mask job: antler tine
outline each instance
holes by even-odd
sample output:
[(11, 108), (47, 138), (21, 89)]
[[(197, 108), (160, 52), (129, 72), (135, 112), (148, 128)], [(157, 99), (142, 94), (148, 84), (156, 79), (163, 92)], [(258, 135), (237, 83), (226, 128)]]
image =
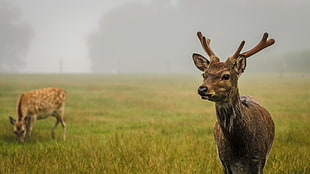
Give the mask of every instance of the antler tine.
[(203, 48), (208, 55), (210, 57), (211, 61), (219, 61), (219, 60), (215, 54), (210, 47), (210, 41), (211, 41), (210, 39), (205, 37), (206, 36), (203, 36), (201, 32), (197, 32), (197, 35), (200, 41)]
[(240, 44), (238, 49), (236, 51), (233, 56), (233, 58), (238, 58), (243, 47), (244, 47), (245, 41), (243, 40)]
[(275, 43), (275, 40), (273, 39), (268, 39), (267, 41), (268, 35), (268, 33), (264, 33), (264, 34), (261, 40), (255, 47), (248, 51), (244, 52), (239, 55), (242, 55), (246, 57), (246, 58), (251, 56), (264, 49), (265, 48), (270, 46)]
[(200, 41), (201, 42), (202, 42), (202, 38), (203, 36), (201, 32), (199, 32), (201, 31), (197, 32), (197, 35)]

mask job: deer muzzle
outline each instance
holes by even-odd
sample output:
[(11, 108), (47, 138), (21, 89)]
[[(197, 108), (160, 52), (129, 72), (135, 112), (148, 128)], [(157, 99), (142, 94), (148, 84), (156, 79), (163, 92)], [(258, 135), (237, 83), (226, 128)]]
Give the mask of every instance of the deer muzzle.
[(208, 87), (204, 86), (200, 86), (198, 89), (198, 94), (201, 96), (205, 96), (208, 90)]
[(201, 97), (202, 99), (206, 99), (210, 100), (210, 97), (211, 99), (214, 95), (209, 93), (208, 90), (209, 90), (207, 86), (200, 86), (198, 89), (198, 93)]

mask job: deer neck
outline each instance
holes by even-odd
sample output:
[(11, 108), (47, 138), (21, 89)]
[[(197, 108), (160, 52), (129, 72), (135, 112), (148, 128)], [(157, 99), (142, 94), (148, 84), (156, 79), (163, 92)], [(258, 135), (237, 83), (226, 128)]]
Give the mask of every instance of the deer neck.
[(224, 134), (229, 137), (234, 136), (243, 132), (244, 131), (240, 131), (246, 129), (244, 114), (244, 108), (241, 102), (238, 90), (237, 88), (236, 90), (233, 94), (228, 101), (224, 101), (218, 102), (215, 103), (216, 109), (217, 119)]

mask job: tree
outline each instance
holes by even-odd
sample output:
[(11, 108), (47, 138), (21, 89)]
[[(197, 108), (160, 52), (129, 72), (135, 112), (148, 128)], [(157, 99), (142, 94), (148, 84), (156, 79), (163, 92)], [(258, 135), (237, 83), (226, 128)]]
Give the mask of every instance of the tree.
[[(184, 59), (189, 59), (183, 54), (185, 50), (181, 47), (185, 44), (180, 39), (180, 34), (183, 29), (179, 26), (182, 21), (176, 18), (177, 11), (171, 5), (168, 1), (163, 0), (161, 1), (153, 1), (149, 4), (139, 3), (131, 3), (117, 8), (104, 15), (100, 22), (98, 31), (92, 33), (88, 40), (89, 56), (91, 58), (92, 66), (92, 70), (97, 73), (170, 73), (176, 67), (179, 61), (175, 61), (172, 64), (173, 59)], [(178, 28), (178, 35), (175, 29)]]
[(22, 66), (25, 62), (25, 58), (31, 40), (33, 36), (33, 32), (30, 26), (20, 21), (20, 11), (17, 9), (12, 7), (6, 2), (0, 0), (0, 58), (0, 72), (11, 72), (18, 71)]

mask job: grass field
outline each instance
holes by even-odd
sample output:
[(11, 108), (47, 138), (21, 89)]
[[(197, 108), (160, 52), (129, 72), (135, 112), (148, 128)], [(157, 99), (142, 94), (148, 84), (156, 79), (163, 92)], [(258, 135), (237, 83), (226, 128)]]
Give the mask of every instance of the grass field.
[[(111, 173), (124, 174), (128, 173), (137, 174), (180, 174), (221, 173), (221, 165), (216, 153), (216, 149), (213, 134), (213, 127), (216, 120), (214, 103), (201, 100), (196, 91), (202, 80), (199, 74), (195, 75), (49, 75), (0, 75), (0, 173)], [(275, 122), (276, 134), (272, 150), (265, 168), (265, 173), (293, 174), (310, 173), (310, 76), (280, 77), (276, 75), (266, 75), (244, 74), (239, 81), (240, 93), (253, 96), (259, 100), (270, 112)], [(67, 125), (67, 139), (64, 143), (61, 139), (62, 130), (59, 125), (56, 134), (56, 140), (51, 140), (50, 131), (56, 119), (52, 118), (37, 121), (34, 126), (32, 137), (21, 144), (16, 143), (13, 126), (9, 124), (8, 115), (15, 116), (15, 106), (18, 95), (22, 92), (38, 88), (53, 86), (64, 88), (68, 94), (65, 114)]]

